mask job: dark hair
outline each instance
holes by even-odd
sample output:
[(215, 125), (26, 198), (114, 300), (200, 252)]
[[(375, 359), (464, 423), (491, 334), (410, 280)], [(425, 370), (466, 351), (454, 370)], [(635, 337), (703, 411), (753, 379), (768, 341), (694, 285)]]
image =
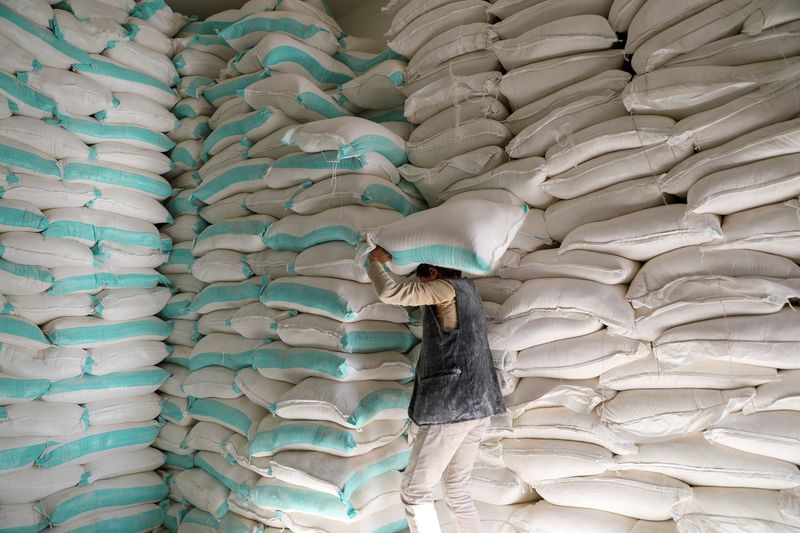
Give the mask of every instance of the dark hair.
[(427, 264), (419, 264), (416, 269), (416, 276), (419, 278), (431, 276), (431, 269), (435, 268), (438, 272), (441, 278), (461, 278), (463, 273), (459, 270), (443, 267)]

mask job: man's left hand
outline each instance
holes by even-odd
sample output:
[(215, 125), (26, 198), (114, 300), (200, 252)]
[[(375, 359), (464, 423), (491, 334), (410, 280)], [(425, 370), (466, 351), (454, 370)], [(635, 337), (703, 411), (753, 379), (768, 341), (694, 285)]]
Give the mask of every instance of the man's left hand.
[(376, 261), (382, 264), (384, 264), (391, 260), (391, 254), (382, 247), (378, 246), (370, 252), (369, 257), (369, 261)]

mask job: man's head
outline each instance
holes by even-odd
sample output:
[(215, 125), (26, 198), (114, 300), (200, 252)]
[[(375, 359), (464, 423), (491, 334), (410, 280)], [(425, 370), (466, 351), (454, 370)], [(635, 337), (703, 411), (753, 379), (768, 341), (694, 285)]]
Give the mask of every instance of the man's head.
[(463, 275), (460, 270), (453, 269), (426, 264), (419, 264), (416, 270), (416, 276), (421, 282), (426, 283), (439, 279), (448, 279), (459, 278)]

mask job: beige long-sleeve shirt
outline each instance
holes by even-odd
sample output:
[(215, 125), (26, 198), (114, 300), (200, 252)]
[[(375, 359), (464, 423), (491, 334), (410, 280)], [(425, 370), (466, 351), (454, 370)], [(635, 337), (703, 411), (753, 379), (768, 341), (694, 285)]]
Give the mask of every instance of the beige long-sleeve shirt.
[(445, 280), (436, 280), (425, 283), (417, 282), (397, 283), (385, 270), (382, 264), (376, 261), (369, 261), (368, 274), (379, 298), (382, 302), (390, 304), (409, 306), (432, 305), (436, 316), (442, 329), (446, 331), (453, 331), (458, 329), (458, 321), (455, 289)]

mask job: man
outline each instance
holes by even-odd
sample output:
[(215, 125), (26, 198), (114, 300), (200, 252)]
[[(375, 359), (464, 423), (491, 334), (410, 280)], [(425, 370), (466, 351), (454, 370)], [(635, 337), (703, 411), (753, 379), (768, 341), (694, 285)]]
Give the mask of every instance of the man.
[(381, 301), (392, 304), (423, 307), (423, 339), (408, 416), (413, 422), (410, 432), (412, 451), (401, 485), (401, 498), (405, 506), (411, 533), (439, 533), (440, 529), (433, 503), (433, 493), (442, 476), (445, 499), (459, 533), (478, 533), (482, 530), (469, 488), (471, 473), (481, 439), (492, 415), (505, 412), (500, 386), (494, 370), (486, 333), (483, 305), (472, 280), (462, 279), (460, 271), (422, 264), (417, 269), (418, 282), (399, 284), (385, 271), (384, 265), (392, 256), (380, 246), (370, 252), (368, 273)]

